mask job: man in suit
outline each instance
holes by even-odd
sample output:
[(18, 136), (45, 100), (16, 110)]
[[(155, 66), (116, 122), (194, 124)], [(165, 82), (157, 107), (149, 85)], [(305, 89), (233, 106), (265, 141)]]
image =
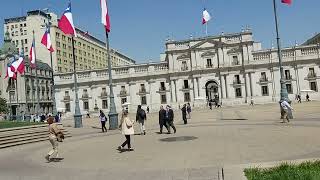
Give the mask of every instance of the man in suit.
[(162, 133), (163, 127), (164, 125), (169, 133), (170, 131), (166, 122), (166, 111), (163, 107), (162, 105), (160, 106), (159, 117), (160, 133), (161, 135)]
[(166, 116), (166, 121), (168, 128), (169, 134), (171, 133), (170, 128), (171, 126), (174, 131), (174, 133), (176, 133), (176, 129), (173, 122), (174, 120), (174, 113), (170, 106), (168, 105), (167, 104), (166, 110), (166, 114), (165, 118)]

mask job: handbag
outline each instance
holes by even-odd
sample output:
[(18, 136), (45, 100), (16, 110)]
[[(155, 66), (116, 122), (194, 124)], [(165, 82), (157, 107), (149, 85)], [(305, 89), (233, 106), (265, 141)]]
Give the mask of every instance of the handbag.
[(127, 127), (132, 127), (133, 126), (133, 122), (128, 118), (125, 118), (125, 122)]

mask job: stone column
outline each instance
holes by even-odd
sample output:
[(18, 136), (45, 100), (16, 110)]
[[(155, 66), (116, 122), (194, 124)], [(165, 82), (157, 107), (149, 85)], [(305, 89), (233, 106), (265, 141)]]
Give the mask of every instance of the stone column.
[(176, 80), (174, 80), (174, 84), (175, 94), (175, 102), (178, 102), (177, 97), (177, 89)]
[(173, 80), (170, 80), (170, 92), (171, 96), (170, 100), (171, 98), (171, 103), (173, 103), (175, 99), (174, 100), (175, 94), (174, 96), (175, 92), (174, 84)]
[(197, 81), (195, 77), (193, 79), (193, 90), (194, 98), (198, 97), (199, 95), (197, 93), (197, 88), (198, 90), (197, 85)]
[(253, 89), (252, 78), (252, 74), (253, 73), (249, 72), (249, 77), (250, 89), (250, 93), (251, 99), (253, 96)]
[(224, 75), (223, 78), (224, 76), (225, 88), (226, 93), (224, 94), (226, 94), (226, 98), (229, 98), (228, 87), (227, 83), (228, 85), (227, 80), (226, 76), (228, 75)]
[(200, 96), (200, 88), (199, 81), (199, 77), (196, 78), (197, 83), (198, 97)]

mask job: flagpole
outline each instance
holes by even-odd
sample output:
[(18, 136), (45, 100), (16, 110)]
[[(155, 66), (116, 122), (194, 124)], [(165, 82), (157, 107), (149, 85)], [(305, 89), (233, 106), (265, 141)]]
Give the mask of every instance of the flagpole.
[(287, 100), (291, 102), (288, 98), (288, 94), (284, 79), (283, 69), (282, 62), (282, 57), (280, 41), (279, 30), (278, 25), (279, 27), (278, 22), (277, 10), (276, 1), (274, 0), (273, 1), (274, 16), (275, 20), (275, 27), (277, 39), (277, 50), (279, 62), (280, 74), (280, 83), (281, 87), (280, 96), (280, 102)]
[(79, 128), (83, 127), (82, 122), (82, 115), (80, 109), (78, 93), (77, 75), (76, 66), (75, 52), (74, 41), (74, 37), (72, 34), (72, 41), (73, 57), (74, 74), (74, 83), (75, 99), (75, 112), (74, 116), (75, 124), (75, 128)]
[(206, 36), (208, 36), (208, 22), (206, 22), (206, 30), (205, 33), (206, 31)]
[[(54, 71), (53, 62), (52, 51), (48, 51), (50, 52), (50, 60), (52, 71), (51, 77), (52, 75), (51, 84), (51, 94), (52, 108), (52, 112), (53, 116), (57, 114), (56, 104), (55, 99), (55, 90), (54, 75)], [(47, 14), (47, 27), (50, 33), (49, 34), (51, 37), (51, 26), (49, 18), (49, 14)], [(49, 13), (49, 8), (48, 11)]]
[(35, 81), (36, 91), (37, 99), (36, 110), (36, 114), (39, 115), (40, 111), (39, 113), (40, 107), (40, 102), (39, 104), (40, 98), (39, 100), (40, 96), (39, 89), (38, 85), (39, 85), (38, 79), (37, 68), (38, 68), (37, 63), (36, 49), (35, 46), (36, 48), (35, 39), (35, 33), (33, 29), (33, 39), (34, 47), (35, 63)]
[(118, 113), (117, 113), (115, 104), (114, 99), (113, 87), (112, 80), (112, 72), (111, 61), (110, 52), (109, 41), (109, 37), (107, 29), (105, 27), (106, 41), (107, 53), (108, 53), (107, 57), (108, 63), (109, 83), (110, 93), (110, 108), (108, 116), (109, 116), (109, 129), (113, 130), (118, 128)]

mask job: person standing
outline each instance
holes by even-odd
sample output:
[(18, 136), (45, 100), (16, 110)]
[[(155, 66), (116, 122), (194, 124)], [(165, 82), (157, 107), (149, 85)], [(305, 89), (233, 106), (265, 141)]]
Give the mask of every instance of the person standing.
[(100, 110), (100, 114), (99, 117), (101, 124), (102, 132), (107, 132), (107, 129), (105, 125), (107, 120), (107, 118), (102, 110)]
[(288, 100), (286, 99), (284, 100), (280, 103), (280, 105), (283, 111), (283, 115), (282, 117), (283, 121), (281, 122), (285, 123), (285, 119), (288, 121), (286, 122), (290, 122), (288, 114), (290, 110), (291, 112), (293, 109), (289, 103), (287, 102)]
[(131, 135), (134, 135), (134, 129), (133, 127), (134, 121), (130, 120), (130, 118), (128, 116), (128, 112), (127, 110), (123, 110), (123, 111), (120, 123), (119, 128), (121, 128), (122, 134), (125, 135), (126, 141), (120, 146), (118, 148), (119, 151), (122, 151), (125, 146), (127, 145), (129, 151), (133, 151), (135, 149), (131, 148)]
[(254, 106), (254, 101), (252, 97), (251, 96), (250, 105), (253, 106)]
[(170, 128), (171, 126), (174, 131), (174, 133), (176, 133), (176, 129), (173, 122), (174, 122), (174, 113), (172, 109), (169, 105), (167, 105), (166, 110), (166, 121), (168, 128), (168, 134), (172, 133), (171, 132)]
[(146, 135), (145, 122), (146, 118), (147, 119), (145, 111), (141, 108), (141, 105), (138, 105), (138, 107), (136, 115), (136, 120), (140, 125), (141, 135)]
[(45, 157), (45, 159), (49, 162), (57, 158), (58, 156), (58, 139), (61, 143), (63, 138), (64, 140), (64, 137), (62, 132), (58, 127), (56, 123), (54, 123), (54, 118), (51, 116), (49, 116), (48, 120), (47, 118), (47, 122), (49, 125), (49, 140), (52, 146), (52, 150), (50, 150), (48, 154)]
[(310, 99), (308, 98), (310, 98), (308, 94), (308, 92), (306, 96), (306, 101), (310, 101)]
[(181, 109), (182, 113), (182, 118), (184, 122), (184, 124), (187, 124), (187, 117), (186, 116), (187, 112), (186, 105), (185, 103)]
[(191, 119), (191, 107), (190, 103), (187, 103), (187, 108), (188, 118)]
[(147, 108), (147, 113), (149, 113), (149, 109), (150, 110), (148, 105)]
[(169, 133), (169, 131), (168, 126), (166, 120), (166, 109), (165, 111), (162, 105), (160, 106), (159, 117), (160, 133), (161, 135), (162, 133), (163, 127), (164, 125)]
[(211, 111), (212, 109), (212, 104), (211, 99), (209, 102), (209, 107)]

